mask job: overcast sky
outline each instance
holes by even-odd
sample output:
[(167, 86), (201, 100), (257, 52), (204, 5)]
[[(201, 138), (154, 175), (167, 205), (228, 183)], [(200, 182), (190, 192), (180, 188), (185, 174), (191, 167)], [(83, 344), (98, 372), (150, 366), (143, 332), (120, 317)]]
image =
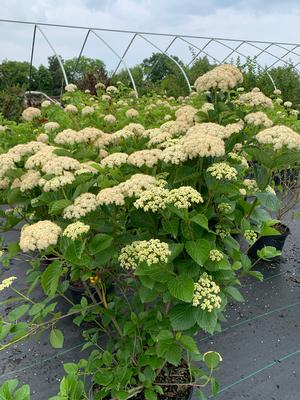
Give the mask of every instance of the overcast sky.
[[(1, 0), (1, 18), (18, 20), (100, 27), (104, 28), (133, 30), (231, 38), (300, 43), (300, 0), (186, 0), (45, 0)], [(0, 23), (0, 39), (1, 59), (9, 59), (28, 60), (30, 56), (30, 48), (33, 28), (29, 26)], [(80, 49), (85, 34), (85, 30), (78, 30), (51, 28), (43, 28), (58, 53), (65, 58), (76, 56)], [(83, 55), (102, 58), (110, 69), (119, 61), (97, 38), (91, 35)], [(139, 37), (126, 58), (131, 66), (152, 53), (153, 49)], [(118, 52), (122, 53), (130, 39), (130, 35), (100, 33)], [(51, 51), (42, 36), (38, 34), (36, 43), (35, 64), (45, 63)], [(180, 41), (176, 42), (170, 53), (179, 54), (186, 62), (191, 56), (188, 46)], [(207, 48), (209, 53), (222, 59), (226, 56), (225, 47), (214, 45)], [(149, 37), (158, 47), (165, 48), (172, 38)], [(241, 51), (251, 55), (255, 49), (241, 46)], [(192, 40), (195, 45), (202, 46), (206, 41)], [(285, 54), (283, 50), (277, 55)]]

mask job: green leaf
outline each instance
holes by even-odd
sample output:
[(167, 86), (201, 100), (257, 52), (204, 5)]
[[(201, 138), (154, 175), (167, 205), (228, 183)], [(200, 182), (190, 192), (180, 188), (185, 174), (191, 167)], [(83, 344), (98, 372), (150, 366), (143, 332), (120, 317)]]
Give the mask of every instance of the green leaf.
[(169, 234), (174, 238), (176, 238), (178, 234), (179, 224), (179, 219), (175, 217), (174, 217), (169, 220), (163, 220), (162, 222), (162, 226), (165, 233)]
[(22, 304), (24, 305), (19, 306), (13, 310), (8, 313), (8, 319), (11, 323), (12, 322), (19, 319), (20, 318), (29, 310), (30, 306), (26, 304)]
[(18, 242), (10, 242), (8, 245), (8, 253), (10, 257), (15, 257), (20, 251), (20, 247)]
[(260, 190), (264, 190), (267, 186), (269, 183), (270, 179), (270, 175), (269, 171), (265, 166), (257, 164), (254, 164), (254, 169), (255, 179)]
[(151, 230), (155, 230), (157, 225), (156, 222), (155, 216), (149, 213), (148, 213), (138, 210), (139, 211), (134, 211), (130, 213), (130, 216), (132, 224), (136, 227), (141, 228), (147, 228)]
[(16, 390), (16, 391), (13, 396), (13, 400), (30, 400), (30, 389), (29, 385), (23, 385), (23, 386)]
[(192, 353), (199, 354), (198, 346), (197, 345), (195, 341), (191, 336), (181, 335), (179, 339), (179, 341), (184, 348), (185, 349)]
[(267, 261), (275, 257), (277, 257), (281, 255), (281, 251), (277, 250), (275, 247), (271, 246), (266, 246), (259, 250), (257, 252), (258, 257), (266, 261)]
[(195, 325), (196, 321), (196, 315), (195, 313), (197, 309), (191, 305), (185, 304), (179, 304), (172, 308), (172, 309), (169, 315), (170, 317), (171, 324), (174, 330), (180, 330), (178, 331), (186, 330), (191, 328)]
[(248, 275), (252, 276), (262, 282), (264, 278), (263, 274), (261, 272), (257, 271), (248, 271), (247, 274)]
[(77, 364), (75, 363), (64, 363), (63, 366), (64, 369), (67, 374), (73, 374), (77, 373), (77, 372), (79, 368)]
[(157, 400), (157, 395), (153, 389), (146, 389), (144, 392), (145, 399), (148, 400)]
[(203, 239), (199, 239), (196, 241), (188, 241), (185, 246), (186, 249), (191, 258), (201, 266), (203, 266), (207, 260), (211, 249), (210, 243), (207, 240)]
[(52, 215), (58, 215), (68, 206), (73, 203), (69, 200), (65, 199), (61, 199), (50, 203), (49, 208), (49, 213)]
[(264, 151), (256, 147), (250, 147), (246, 149), (246, 152), (253, 157), (253, 160), (255, 160), (259, 162), (261, 164), (267, 167), (267, 168), (271, 168), (273, 163), (272, 159), (267, 152)]
[(290, 151), (286, 153), (280, 155), (274, 159), (274, 165), (273, 163), (274, 168), (279, 168), (283, 167), (292, 166), (300, 163), (300, 151)]
[(64, 336), (61, 330), (57, 329), (52, 329), (49, 337), (50, 343), (53, 347), (58, 349), (63, 347), (64, 340)]
[(280, 203), (276, 195), (272, 193), (271, 193), (260, 192), (256, 194), (256, 196), (260, 202), (262, 206), (271, 211), (276, 211), (279, 209)]
[(171, 250), (171, 254), (168, 258), (168, 261), (169, 263), (175, 259), (182, 252), (184, 248), (184, 244), (180, 243), (169, 243), (168, 245), (169, 247), (170, 252)]
[(177, 366), (178, 366), (182, 358), (182, 348), (176, 344), (170, 344), (168, 347), (168, 348), (164, 355), (165, 359), (171, 364)]
[(92, 255), (94, 255), (110, 247), (113, 240), (113, 237), (109, 235), (103, 233), (99, 233), (94, 236), (92, 240), (89, 244), (89, 250)]
[(51, 297), (55, 295), (58, 286), (59, 280), (63, 272), (62, 269), (62, 265), (60, 261), (56, 260), (50, 264), (43, 273), (41, 278), (41, 282), (43, 290), (44, 290), (45, 294)]
[(214, 369), (219, 365), (222, 360), (222, 358), (220, 354), (216, 352), (212, 351), (209, 351), (205, 353), (204, 352), (203, 359), (206, 365), (209, 369)]
[(157, 292), (152, 289), (149, 289), (143, 286), (141, 287), (140, 287), (138, 291), (139, 295), (140, 298), (142, 303), (146, 303), (149, 302), (154, 301), (157, 296)]
[(232, 286), (229, 286), (227, 287), (223, 290), (235, 300), (239, 302), (244, 302), (245, 300), (243, 296), (239, 291), (239, 290)]
[(199, 327), (205, 331), (209, 333), (213, 333), (216, 327), (217, 323), (217, 315), (215, 311), (210, 312), (197, 308), (197, 311), (195, 317)]
[(186, 275), (181, 275), (176, 277), (172, 277), (167, 283), (170, 294), (174, 297), (185, 302), (191, 302), (193, 297), (194, 291), (194, 283), (193, 279)]
[(208, 221), (207, 217), (203, 214), (198, 214), (191, 218), (191, 220), (203, 228), (207, 230), (209, 230), (208, 225)]
[(72, 198), (74, 199), (80, 195), (81, 194), (89, 191), (89, 190), (94, 183), (94, 180), (89, 180), (89, 181), (79, 184), (76, 188), (76, 189), (73, 194)]
[(11, 326), (12, 328), (12, 324), (8, 323), (9, 324), (0, 324), (3, 326), (0, 326), (0, 340), (2, 340), (6, 338), (10, 332)]
[(71, 152), (67, 150), (62, 148), (58, 148), (53, 150), (53, 154), (60, 156), (65, 156), (73, 158), (73, 156), (72, 152)]

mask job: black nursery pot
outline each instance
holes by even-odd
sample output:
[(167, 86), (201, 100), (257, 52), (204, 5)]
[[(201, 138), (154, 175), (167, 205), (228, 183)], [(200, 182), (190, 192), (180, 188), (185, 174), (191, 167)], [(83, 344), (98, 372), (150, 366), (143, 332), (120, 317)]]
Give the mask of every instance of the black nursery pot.
[(258, 258), (257, 255), (257, 251), (262, 249), (266, 246), (270, 246), (275, 247), (277, 251), (282, 251), (283, 248), (287, 237), (290, 234), (290, 230), (286, 225), (282, 224), (277, 224), (278, 230), (282, 232), (281, 233), (277, 235), (264, 236), (259, 238), (249, 249), (248, 252), (249, 257), (254, 258)]
[[(73, 303), (76, 304), (80, 304), (83, 297), (86, 297), (89, 303), (93, 302), (87, 294), (85, 288), (73, 285), (70, 285), (68, 289), (71, 295)], [(99, 300), (98, 295), (94, 287), (90, 286), (90, 290), (92, 294), (96, 299), (98, 302)], [(106, 293), (108, 294), (112, 292), (113, 291), (113, 287), (114, 286), (110, 285), (106, 287)]]

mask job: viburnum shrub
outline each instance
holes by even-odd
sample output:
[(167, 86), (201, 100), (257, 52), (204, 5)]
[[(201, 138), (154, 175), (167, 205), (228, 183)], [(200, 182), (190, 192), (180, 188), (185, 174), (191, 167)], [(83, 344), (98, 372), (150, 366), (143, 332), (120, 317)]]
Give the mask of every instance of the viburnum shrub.
[[(193, 387), (199, 392), (210, 383), (214, 395), (219, 389), (213, 373), (223, 359), (217, 352), (201, 353), (194, 336), (200, 331), (209, 333), (220, 332), (227, 301), (244, 301), (238, 289), (241, 277), (247, 275), (262, 279), (262, 273), (254, 270), (252, 261), (240, 247), (240, 237), (251, 245), (261, 236), (279, 233), (273, 226), (278, 222), (270, 216), (280, 206), (274, 187), (274, 174), (287, 165), (293, 166), (299, 161), (300, 136), (290, 127), (275, 123), (273, 109), (279, 107), (276, 96), (272, 100), (255, 88), (248, 94), (234, 88), (244, 80), (239, 70), (230, 64), (215, 68), (195, 81), (196, 92), (185, 98), (171, 99), (157, 96), (138, 98), (124, 86), (106, 88), (97, 84), (97, 97), (78, 91), (75, 85), (69, 85), (63, 99), (66, 107), (46, 104), (40, 112), (27, 109), (23, 116), (37, 131), (37, 140), (13, 146), (0, 156), (0, 177), (2, 230), (8, 230), (22, 222), (19, 243), (11, 243), (1, 252), (1, 262), (8, 267), (11, 259), (21, 252), (30, 257), (27, 293), (20, 293), (15, 287), (15, 276), (2, 281), (0, 290), (15, 291), (17, 304), (2, 321), (0, 333), (3, 350), (32, 335), (49, 331), (50, 343), (56, 348), (63, 347), (64, 335), (59, 326), (62, 319), (72, 316), (75, 324), (82, 327), (83, 349), (90, 349), (90, 355), (76, 363), (64, 364), (66, 375), (61, 382), (59, 394), (52, 399), (86, 399), (93, 392), (94, 399), (126, 399), (141, 395), (148, 400), (164, 397), (169, 384), (163, 380), (163, 371), (182, 365), (189, 372), (183, 388)], [(75, 285), (84, 292), (80, 303), (75, 303), (68, 291)], [(259, 258), (268, 259), (279, 254), (272, 247), (257, 252)], [(69, 310), (63, 315), (59, 307), (61, 298), (70, 304)], [(33, 295), (35, 287), (41, 287), (45, 297), (36, 300)], [(86, 377), (90, 378), (90, 388), (85, 387)], [(288, 114), (289, 121), (296, 121), (296, 116)]]

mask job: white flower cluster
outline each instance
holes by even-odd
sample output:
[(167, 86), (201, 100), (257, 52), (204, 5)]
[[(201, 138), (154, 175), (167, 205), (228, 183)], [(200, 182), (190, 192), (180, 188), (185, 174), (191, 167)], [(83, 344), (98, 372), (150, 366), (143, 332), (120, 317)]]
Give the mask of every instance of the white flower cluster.
[(46, 100), (42, 102), (41, 105), (42, 108), (46, 108), (50, 106), (51, 104), (52, 103), (48, 100)]
[(16, 178), (13, 182), (11, 186), (11, 188), (20, 188), (20, 192), (24, 192), (33, 188), (40, 185), (39, 184), (39, 183), (41, 176), (39, 172), (34, 170), (28, 170), (27, 172), (18, 178)]
[(253, 230), (245, 230), (244, 235), (245, 239), (250, 242), (253, 243), (257, 240), (257, 233)]
[(73, 158), (65, 156), (59, 156), (53, 155), (53, 157), (52, 157), (45, 162), (42, 167), (42, 171), (47, 174), (51, 174), (60, 175), (65, 171), (76, 170), (81, 168), (81, 165), (79, 161)]
[(80, 195), (75, 199), (73, 204), (66, 207), (63, 211), (63, 218), (66, 219), (80, 219), (80, 218), (85, 216), (90, 212), (96, 210), (98, 203), (97, 205), (96, 195), (87, 192)]
[(134, 174), (127, 180), (119, 184), (118, 187), (125, 198), (126, 197), (138, 197), (143, 191), (151, 188), (158, 185), (155, 177), (153, 176), (148, 175), (144, 174)]
[(229, 152), (228, 155), (228, 157), (234, 161), (235, 161), (239, 163), (244, 167), (247, 168), (249, 167), (247, 159), (242, 155), (238, 154), (235, 152)]
[(136, 241), (131, 244), (126, 246), (121, 249), (121, 253), (118, 259), (122, 268), (132, 270), (136, 269), (140, 263), (145, 263), (149, 266), (160, 263), (168, 263), (168, 258), (171, 254), (168, 244), (161, 241), (157, 239), (149, 239), (151, 240)]
[(272, 120), (268, 118), (268, 116), (263, 112), (253, 112), (255, 113), (250, 113), (245, 116), (245, 122), (248, 124), (256, 126), (263, 126), (267, 128), (271, 127), (273, 124)]
[(36, 137), (36, 141), (44, 143), (47, 143), (49, 140), (49, 136), (45, 133), (41, 133)]
[(126, 112), (126, 117), (129, 118), (133, 118), (138, 116), (139, 114), (139, 113), (136, 109), (130, 108), (132, 109), (128, 109)]
[(70, 114), (74, 113), (74, 114), (78, 112), (78, 108), (74, 105), (72, 104), (68, 104), (64, 109), (64, 110), (66, 113), (70, 113)]
[(79, 238), (82, 235), (90, 231), (90, 226), (83, 223), (79, 221), (76, 222), (71, 224), (70, 224), (65, 228), (62, 235), (69, 238), (74, 241), (75, 240)]
[(194, 284), (194, 294), (192, 302), (192, 305), (196, 307), (200, 306), (201, 309), (206, 311), (211, 312), (215, 309), (219, 309), (221, 307), (221, 303), (222, 299), (218, 294), (220, 293), (220, 287), (213, 281), (212, 276), (204, 272), (200, 277), (197, 283)]
[(194, 121), (195, 114), (197, 113), (197, 109), (192, 106), (188, 105), (184, 106), (183, 106), (178, 109), (175, 114), (177, 122), (178, 121), (180, 121), (186, 124), (187, 125), (193, 125)]
[(113, 124), (117, 122), (115, 121), (117, 121), (115, 116), (111, 114), (106, 115), (103, 119), (104, 121), (105, 122), (109, 124)]
[(138, 167), (146, 166), (150, 168), (157, 164), (158, 160), (159, 162), (160, 156), (162, 151), (159, 149), (151, 149), (147, 150), (143, 150), (137, 151), (129, 155), (128, 160), (127, 158), (127, 163)]
[(49, 133), (50, 132), (54, 130), (59, 129), (60, 125), (56, 122), (47, 122), (46, 124), (45, 122), (44, 128), (45, 132)]
[(116, 94), (120, 91), (114, 86), (109, 86), (106, 88), (106, 92), (110, 95)]
[(71, 83), (65, 86), (65, 91), (68, 92), (75, 92), (77, 90), (77, 86), (74, 84)]
[(94, 113), (95, 109), (93, 107), (89, 106), (85, 106), (81, 111), (82, 116), (84, 116), (89, 115)]
[(101, 165), (107, 167), (111, 168), (122, 165), (127, 163), (128, 155), (127, 153), (116, 152), (109, 155), (101, 160)]
[(105, 102), (109, 102), (111, 100), (111, 96), (106, 94), (105, 94), (101, 96), (101, 99)]
[(205, 103), (202, 105), (200, 110), (205, 113), (209, 113), (207, 112), (212, 111), (214, 110), (214, 105), (211, 103)]
[(105, 85), (102, 83), (100, 82), (96, 84), (95, 87), (96, 91), (98, 89), (105, 89)]
[(216, 249), (214, 249), (210, 251), (209, 255), (209, 259), (214, 262), (218, 262), (222, 260), (224, 257), (223, 253), (220, 251)]
[(109, 188), (105, 188), (100, 191), (96, 197), (97, 205), (109, 205), (114, 204), (119, 206), (124, 204), (125, 203), (125, 199), (123, 194), (120, 188), (120, 185), (119, 185)]
[(16, 277), (12, 276), (10, 277), (9, 277), (3, 280), (0, 284), (0, 292), (4, 290), (6, 288), (10, 287), (14, 281), (14, 280), (18, 279)]
[(236, 180), (237, 178), (237, 170), (233, 167), (232, 167), (225, 162), (219, 162), (221, 163), (216, 163), (212, 164), (208, 169), (207, 167), (207, 172), (208, 172), (218, 180), (225, 179), (230, 181), (232, 180)]
[(74, 182), (75, 178), (75, 177), (72, 172), (67, 171), (63, 171), (62, 175), (55, 176), (55, 177), (49, 180), (42, 178), (39, 181), (39, 186), (41, 186), (45, 192), (56, 191), (65, 186)]
[(293, 104), (292, 102), (288, 101), (287, 101), (283, 103), (283, 106), (287, 108), (291, 108)]
[(187, 133), (180, 141), (179, 144), (181, 144), (184, 152), (187, 156), (187, 158), (192, 159), (198, 157), (217, 157), (221, 156), (225, 154), (225, 145), (223, 140), (219, 137), (208, 134), (204, 134), (200, 128)]
[(131, 131), (137, 136), (147, 136), (146, 131), (143, 125), (139, 123), (136, 123), (132, 122), (125, 126), (125, 128), (130, 131)]
[(39, 167), (41, 167), (49, 161), (56, 157), (56, 155), (52, 153), (55, 148), (52, 146), (46, 146), (46, 147), (34, 154), (29, 157), (25, 163), (25, 168), (28, 169), (33, 169)]
[(79, 131), (76, 131), (72, 129), (66, 129), (62, 131), (57, 134), (54, 140), (55, 143), (60, 144), (65, 144), (72, 145), (82, 143), (86, 143), (93, 142), (105, 135), (102, 131), (96, 128), (91, 127), (87, 127)]
[(186, 120), (180, 119), (179, 119), (175, 121), (168, 121), (163, 124), (159, 127), (162, 132), (168, 132), (170, 135), (170, 137), (179, 136), (185, 134), (190, 127), (190, 123), (187, 123)]
[(264, 130), (258, 133), (256, 136), (257, 141), (262, 144), (271, 144), (275, 150), (279, 150), (286, 146), (289, 149), (293, 149), (300, 150), (300, 135), (287, 126), (279, 125)]
[(98, 169), (93, 165), (99, 165), (91, 161), (87, 161), (80, 164), (81, 166), (80, 168), (76, 170), (74, 174), (77, 176), (82, 174), (87, 173), (97, 174), (98, 173)]
[(33, 107), (28, 107), (22, 112), (22, 116), (23, 120), (30, 122), (31, 121), (41, 116), (41, 112), (40, 109)]
[(197, 190), (190, 186), (181, 186), (181, 187), (174, 189), (171, 190), (168, 196), (167, 201), (169, 204), (173, 204), (176, 207), (180, 209), (187, 209), (193, 205), (194, 204), (196, 204), (203, 203), (203, 199), (201, 195)]
[(194, 85), (198, 93), (199, 92), (203, 92), (216, 89), (222, 91), (226, 91), (231, 89), (243, 81), (243, 76), (239, 69), (232, 65), (225, 64), (216, 67), (212, 70), (208, 72), (201, 76), (196, 80)]
[(258, 88), (254, 88), (251, 92), (241, 94), (237, 101), (238, 104), (242, 104), (254, 107), (256, 106), (260, 106), (269, 108), (273, 108), (273, 104), (271, 99), (262, 93)]
[(43, 250), (51, 246), (55, 246), (61, 233), (61, 228), (56, 224), (48, 220), (43, 220), (33, 224), (24, 226), (21, 231), (20, 241), (19, 244), (22, 251), (25, 252), (38, 250), (39, 251)]
[(161, 187), (154, 187), (142, 192), (139, 197), (134, 203), (134, 207), (138, 209), (142, 209), (146, 212), (150, 211), (157, 212), (166, 208), (168, 201), (168, 196), (170, 193), (170, 191)]

